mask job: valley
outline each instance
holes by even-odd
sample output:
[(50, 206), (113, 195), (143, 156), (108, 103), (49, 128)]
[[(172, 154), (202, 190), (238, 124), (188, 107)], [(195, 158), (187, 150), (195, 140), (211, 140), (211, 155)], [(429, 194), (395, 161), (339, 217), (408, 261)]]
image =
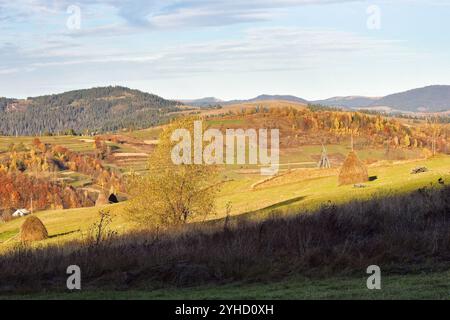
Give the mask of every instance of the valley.
[[(367, 199), (385, 193), (405, 193), (432, 184), (437, 185), (440, 178), (447, 181), (450, 170), (449, 141), (441, 137), (438, 147), (439, 155), (432, 156), (431, 139), (426, 134), (432, 128), (423, 121), (390, 118), (324, 109), (309, 109), (305, 105), (282, 101), (263, 101), (226, 107), (219, 113), (205, 109), (200, 112), (206, 127), (221, 130), (243, 128), (280, 128), (280, 154), (279, 173), (274, 177), (268, 178), (260, 175), (260, 165), (220, 165), (220, 189), (216, 202), (215, 214), (205, 218), (211, 220), (223, 219), (227, 213), (227, 205), (231, 206), (230, 215), (247, 219), (263, 219), (272, 215), (294, 214), (318, 209), (322, 205), (330, 202), (338, 204), (358, 199)], [(0, 159), (6, 171), (10, 171), (12, 154), (28, 164), (23, 174), (51, 181), (88, 195), (89, 205), (78, 204), (79, 208), (64, 207), (62, 211), (44, 211), (54, 205), (51, 200), (39, 210), (36, 197), (34, 209), (53, 235), (48, 241), (55, 242), (76, 238), (93, 223), (99, 208), (94, 206), (100, 193), (116, 193), (122, 201), (129, 198), (123, 181), (131, 172), (141, 175), (148, 174), (148, 157), (158, 145), (158, 138), (164, 126), (140, 130), (93, 136), (0, 137)], [(359, 157), (368, 167), (369, 175), (377, 178), (359, 190), (351, 186), (338, 186), (337, 179), (339, 169), (351, 149), (350, 140), (353, 131), (354, 147)], [(0, 241), (16, 242), (11, 236), (17, 236), (22, 218), (0, 225)], [(118, 213), (112, 224), (122, 233), (131, 232), (134, 225), (121, 214), (122, 203), (112, 206), (112, 211)], [(57, 155), (64, 154), (67, 162), (60, 162), (59, 168), (35, 167), (29, 157), (30, 151), (35, 158), (51, 163)], [(328, 169), (316, 168), (325, 147), (332, 167)], [(411, 169), (422, 166), (429, 168), (428, 172), (418, 175), (411, 175)], [(31, 197), (23, 194), (21, 206), (30, 209)], [(448, 136), (448, 125), (440, 128), (439, 137)], [(19, 208), (11, 202), (10, 212)], [(85, 165), (75, 163), (89, 160)], [(80, 225), (75, 225), (78, 217)], [(13, 148), (21, 148), (20, 152)], [(189, 116), (182, 112), (182, 116)]]
[[(223, 133), (231, 129), (264, 129), (278, 128), (280, 133), (278, 174), (270, 177), (261, 176), (261, 164), (239, 164), (235, 162), (217, 165), (217, 193), (214, 199), (214, 209), (207, 215), (192, 216), (186, 224), (164, 228), (162, 238), (194, 237), (226, 233), (291, 219), (314, 216), (335, 207), (349, 208), (358, 203), (385, 203), (387, 198), (401, 199), (419, 192), (438, 192), (450, 182), (449, 127), (445, 122), (432, 122), (420, 117), (397, 117), (361, 112), (352, 112), (285, 101), (265, 100), (225, 106), (219, 109), (201, 108), (186, 109), (172, 113), (170, 122), (149, 128), (85, 135), (67, 135), (0, 137), (0, 176), (23, 182), (11, 184), (7, 182), (0, 190), (3, 220), (0, 224), (0, 257), (7, 265), (11, 255), (19, 254), (21, 246), (32, 253), (65, 251), (69, 255), (81, 253), (87, 245), (115, 251), (116, 245), (127, 246), (156, 241), (153, 234), (154, 228), (139, 224), (134, 217), (134, 195), (128, 188), (132, 176), (145, 179), (155, 173), (149, 166), (153, 155), (161, 145), (161, 139), (172, 123), (192, 118), (201, 119), (204, 129), (216, 129)], [(299, 287), (307, 286), (316, 292), (318, 297), (333, 297), (341, 291), (317, 291), (315, 287), (322, 270), (295, 281), (298, 285), (279, 293), (263, 293), (267, 287), (250, 283), (241, 284), (243, 275), (233, 276), (219, 290), (218, 297), (225, 298), (228, 292), (241, 292), (238, 296), (249, 298), (284, 298), (293, 293), (298, 297), (309, 298)], [(127, 298), (149, 298), (158, 296), (162, 298), (182, 297), (183, 291), (170, 289), (174, 282), (159, 284), (148, 278), (131, 286)], [(28, 217), (10, 218), (11, 213), (20, 208), (27, 209), (43, 223), (49, 236), (44, 240), (25, 244), (21, 241), (21, 226)], [(360, 184), (339, 185), (338, 179), (345, 161), (353, 149), (367, 170), (369, 180)], [(357, 290), (356, 268), (351, 267), (349, 273), (338, 271), (331, 273), (337, 283), (346, 283)], [(93, 283), (85, 298), (95, 298), (97, 294), (124, 298), (113, 288), (102, 285), (98, 288)], [(210, 281), (203, 279), (198, 286), (185, 292), (202, 298), (204, 294), (216, 294), (208, 288)], [(270, 271), (266, 274), (273, 289), (282, 284), (287, 274), (277, 276)], [(409, 288), (418, 279), (411, 265), (412, 274), (400, 282), (401, 291)], [(330, 168), (319, 168), (318, 164), (325, 154)], [(107, 204), (111, 194), (120, 202)], [(423, 173), (411, 174), (417, 168), (427, 168)], [(394, 279), (398, 276), (393, 268), (388, 275)], [(52, 191), (44, 191), (42, 185), (47, 185)], [(246, 144), (246, 159), (251, 154)], [(101, 242), (96, 245), (91, 241), (96, 238)], [(421, 262), (416, 267), (427, 268)], [(57, 295), (68, 299), (72, 296)], [(439, 278), (442, 274), (430, 275)]]

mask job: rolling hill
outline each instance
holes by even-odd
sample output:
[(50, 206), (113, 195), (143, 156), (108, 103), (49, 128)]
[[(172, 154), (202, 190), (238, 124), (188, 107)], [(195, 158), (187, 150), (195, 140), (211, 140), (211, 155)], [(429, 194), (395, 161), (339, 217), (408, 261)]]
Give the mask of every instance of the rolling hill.
[(340, 97), (334, 97), (323, 100), (312, 101), (312, 103), (317, 104), (328, 106), (342, 107), (347, 108), (363, 108), (372, 106), (375, 102), (379, 100), (379, 98), (375, 98), (360, 96), (344, 96)]
[(379, 109), (384, 108), (387, 110), (405, 112), (441, 112), (450, 110), (450, 85), (434, 85), (393, 94), (382, 97), (368, 97), (358, 96), (338, 97), (322, 100), (313, 101), (313, 103), (331, 106), (350, 108), (354, 109), (359, 108), (368, 108)]
[(215, 98), (206, 98), (195, 100), (190, 100), (185, 102), (192, 105), (201, 107), (215, 105), (219, 104), (224, 106), (265, 101), (285, 101), (303, 104), (318, 104), (326, 106), (353, 109), (359, 109), (364, 108), (390, 112), (442, 112), (450, 110), (450, 85), (434, 85), (393, 94), (382, 97), (350, 96), (339, 96), (321, 100), (314, 100), (310, 101), (293, 95), (270, 95), (264, 94), (248, 100), (235, 100), (225, 101)]
[(74, 130), (76, 132), (102, 132), (113, 131), (125, 128), (143, 128), (158, 124), (170, 112), (177, 111), (182, 103), (164, 99), (158, 96), (140, 91), (118, 86), (110, 86), (72, 91), (59, 94), (36, 97), (32, 97), (25, 99), (12, 99), (0, 98), (0, 135), (36, 135), (48, 133), (61, 133)]
[(193, 106), (201, 107), (205, 107), (218, 105), (224, 103), (224, 101), (220, 99), (218, 99), (214, 97), (204, 97), (206, 98), (194, 99), (189, 99), (179, 100), (186, 104)]
[(270, 95), (264, 94), (248, 100), (237, 100), (225, 101), (212, 97), (193, 100), (168, 100), (153, 94), (118, 86), (103, 87), (71, 91), (59, 94), (49, 95), (24, 99), (0, 98), (0, 135), (32, 135), (73, 133), (110, 132), (126, 128), (133, 129), (145, 128), (159, 124), (168, 117), (169, 113), (179, 111), (183, 103), (194, 106), (203, 107), (222, 105), (223, 107), (261, 102), (280, 101), (302, 105), (315, 104), (352, 109), (358, 109), (362, 108), (398, 112), (442, 112), (450, 110), (450, 86), (444, 85), (435, 85), (393, 94), (383, 97), (369, 97), (359, 96), (335, 97), (323, 100), (309, 101), (305, 99), (290, 95)]
[(232, 100), (225, 103), (226, 104), (230, 104), (249, 103), (261, 101), (285, 101), (298, 103), (303, 104), (308, 104), (309, 102), (305, 99), (290, 95), (271, 95), (263, 94), (251, 99), (245, 100)]
[(437, 85), (435, 86), (428, 86), (423, 88), (415, 89), (407, 91), (386, 96), (377, 101), (372, 105), (387, 106), (397, 110), (415, 112), (437, 112), (450, 110), (450, 85)]
[(251, 103), (262, 101), (283, 101), (292, 102), (300, 104), (306, 104), (310, 103), (306, 100), (295, 96), (289, 95), (271, 95), (263, 94), (251, 99), (231, 100), (227, 101), (212, 97), (190, 100), (180, 100), (183, 102), (190, 105), (195, 106), (201, 107), (210, 106), (220, 105), (224, 106)]

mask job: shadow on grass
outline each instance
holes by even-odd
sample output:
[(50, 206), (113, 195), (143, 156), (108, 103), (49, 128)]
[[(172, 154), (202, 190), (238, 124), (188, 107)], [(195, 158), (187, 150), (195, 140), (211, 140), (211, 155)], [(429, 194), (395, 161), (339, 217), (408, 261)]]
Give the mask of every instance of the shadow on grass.
[(64, 236), (76, 233), (82, 231), (79, 229), (77, 230), (71, 231), (63, 233), (52, 235), (48, 237), (50, 238), (56, 238), (62, 236)]
[[(276, 214), (276, 210), (281, 209), (285, 209), (289, 206), (297, 203), (306, 199), (308, 197), (304, 196), (300, 196), (294, 198), (283, 201), (277, 203), (260, 209), (242, 214), (238, 216), (233, 217), (231, 217), (236, 219), (251, 220), (257, 220), (265, 218), (267, 218), (269, 214)], [(282, 214), (281, 212), (278, 214)]]

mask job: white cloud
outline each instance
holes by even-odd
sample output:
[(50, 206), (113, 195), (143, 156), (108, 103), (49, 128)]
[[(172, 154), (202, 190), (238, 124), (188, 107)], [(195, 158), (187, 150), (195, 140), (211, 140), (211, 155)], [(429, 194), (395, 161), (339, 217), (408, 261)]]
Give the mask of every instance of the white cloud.
[(235, 40), (214, 40), (194, 43), (175, 45), (168, 45), (139, 53), (135, 48), (105, 48), (98, 44), (80, 42), (76, 46), (68, 45), (64, 42), (53, 42), (31, 50), (21, 50), (15, 47), (5, 60), (4, 69), (13, 64), (18, 72), (27, 69), (37, 69), (75, 65), (96, 64), (92, 67), (94, 71), (97, 65), (112, 63), (116, 66), (126, 64), (128, 68), (138, 70), (143, 67), (158, 73), (169, 73), (173, 75), (181, 75), (190, 73), (221, 72), (258, 72), (268, 70), (290, 70), (322, 67), (336, 61), (343, 64), (361, 56), (366, 58), (371, 56), (375, 59), (402, 57), (403, 58), (409, 54), (407, 50), (402, 47), (402, 42), (389, 40), (379, 40), (353, 33), (322, 29), (288, 28), (252, 28), (247, 30), (242, 38)]
[(118, 15), (129, 25), (137, 27), (148, 27), (155, 28), (189, 26), (226, 25), (244, 22), (250, 22), (271, 19), (274, 10), (286, 10), (293, 7), (315, 4), (323, 4), (358, 1), (358, 0), (243, 0), (236, 1), (220, 0), (121, 0), (28, 0), (19, 1), (0, 0), (0, 11), (10, 12), (9, 17), (20, 14), (29, 16), (54, 15), (58, 13), (64, 13), (69, 5), (78, 4), (84, 11), (94, 6), (104, 6), (115, 8)]

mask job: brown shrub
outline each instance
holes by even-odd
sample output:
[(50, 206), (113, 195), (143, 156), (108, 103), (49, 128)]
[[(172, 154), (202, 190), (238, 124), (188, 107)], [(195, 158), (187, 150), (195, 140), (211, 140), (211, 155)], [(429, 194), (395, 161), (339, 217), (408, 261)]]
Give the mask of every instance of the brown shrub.
[(35, 216), (29, 216), (21, 226), (20, 235), (21, 241), (26, 242), (39, 241), (44, 240), (48, 238), (48, 234), (47, 230), (41, 220)]
[(351, 151), (344, 162), (340, 170), (338, 180), (340, 185), (346, 185), (366, 182), (369, 181), (367, 168), (363, 162), (359, 159), (354, 151)]

